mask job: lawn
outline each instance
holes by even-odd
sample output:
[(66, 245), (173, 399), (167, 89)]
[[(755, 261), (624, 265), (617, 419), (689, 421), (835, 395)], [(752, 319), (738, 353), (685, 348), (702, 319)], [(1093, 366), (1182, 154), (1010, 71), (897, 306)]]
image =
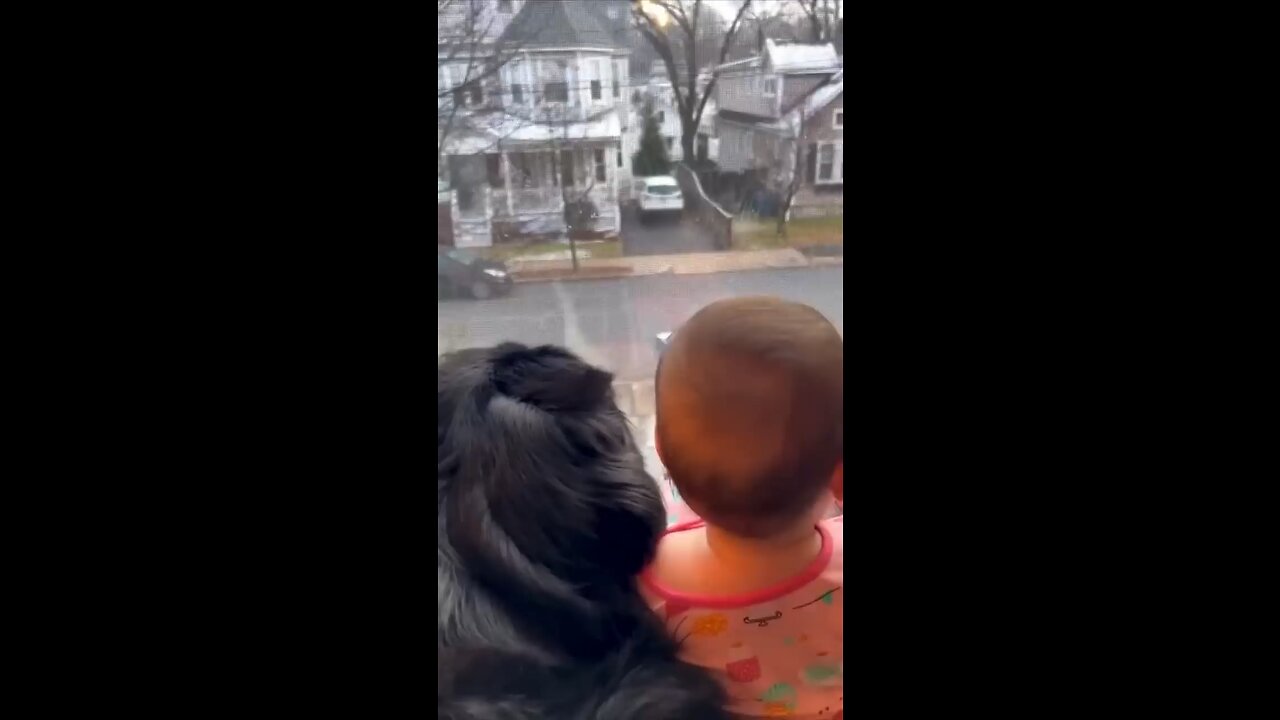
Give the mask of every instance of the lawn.
[[(570, 259), (570, 246), (568, 242), (542, 241), (540, 242), (503, 244), (480, 249), (484, 256), (490, 259), (505, 261), (521, 259)], [(605, 258), (616, 258), (622, 256), (622, 245), (620, 240), (580, 240), (576, 241), (579, 260)]]
[(842, 215), (821, 217), (797, 218), (790, 221), (787, 225), (788, 236), (785, 240), (776, 236), (776, 221), (771, 219), (751, 220), (735, 219), (733, 227), (735, 249), (766, 249), (770, 248), (842, 245), (844, 229)]

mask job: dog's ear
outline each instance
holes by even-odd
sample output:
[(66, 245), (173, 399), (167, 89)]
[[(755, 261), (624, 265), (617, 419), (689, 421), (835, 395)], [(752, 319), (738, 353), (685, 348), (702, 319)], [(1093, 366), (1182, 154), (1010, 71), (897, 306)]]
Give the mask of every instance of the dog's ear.
[(595, 500), (595, 529), (599, 553), (595, 555), (598, 570), (618, 579), (632, 579), (651, 561), (656, 550), (658, 540), (665, 526), (666, 513), (657, 484), (643, 469), (643, 461), (636, 452), (633, 459), (599, 479)]
[(610, 399), (613, 375), (590, 365), (564, 350), (553, 346), (530, 348), (511, 343), (495, 347), (492, 363), (493, 386), (499, 393), (548, 412), (576, 411), (583, 412), (597, 410)]

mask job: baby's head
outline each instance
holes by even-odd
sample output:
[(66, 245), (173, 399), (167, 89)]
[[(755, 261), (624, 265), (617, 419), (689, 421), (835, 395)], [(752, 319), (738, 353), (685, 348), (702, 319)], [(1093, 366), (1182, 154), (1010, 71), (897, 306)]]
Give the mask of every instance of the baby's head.
[(769, 297), (743, 297), (716, 302), (702, 309), (676, 332), (660, 364), (656, 384), (658, 453), (687, 505), (710, 524), (742, 537), (765, 538), (787, 531), (812, 517), (819, 500), (837, 484), (842, 495), (843, 431), (843, 340), (834, 327), (810, 306)]

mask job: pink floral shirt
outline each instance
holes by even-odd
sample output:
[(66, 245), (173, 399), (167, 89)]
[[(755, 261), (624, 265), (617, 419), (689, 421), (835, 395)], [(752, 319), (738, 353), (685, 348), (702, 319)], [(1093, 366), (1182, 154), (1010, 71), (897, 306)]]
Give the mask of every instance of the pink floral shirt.
[[(680, 643), (682, 659), (710, 670), (725, 685), (730, 697), (729, 711), (742, 716), (836, 719), (843, 719), (843, 516), (823, 520), (817, 527), (822, 539), (821, 551), (803, 572), (775, 586), (739, 596), (692, 595), (663, 587), (647, 572), (642, 575), (642, 585), (651, 607), (665, 619), (668, 629)], [(702, 521), (695, 519), (668, 528), (667, 535), (702, 527)]]

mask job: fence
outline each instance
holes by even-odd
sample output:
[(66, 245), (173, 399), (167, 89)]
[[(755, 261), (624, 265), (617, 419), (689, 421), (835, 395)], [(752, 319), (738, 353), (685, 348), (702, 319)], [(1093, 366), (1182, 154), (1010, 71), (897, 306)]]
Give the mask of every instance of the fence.
[(732, 248), (733, 230), (732, 232), (733, 216), (710, 199), (704, 191), (695, 172), (683, 163), (677, 163), (676, 168), (676, 177), (686, 201), (686, 211), (698, 223), (707, 228), (712, 235), (715, 249), (728, 250)]

